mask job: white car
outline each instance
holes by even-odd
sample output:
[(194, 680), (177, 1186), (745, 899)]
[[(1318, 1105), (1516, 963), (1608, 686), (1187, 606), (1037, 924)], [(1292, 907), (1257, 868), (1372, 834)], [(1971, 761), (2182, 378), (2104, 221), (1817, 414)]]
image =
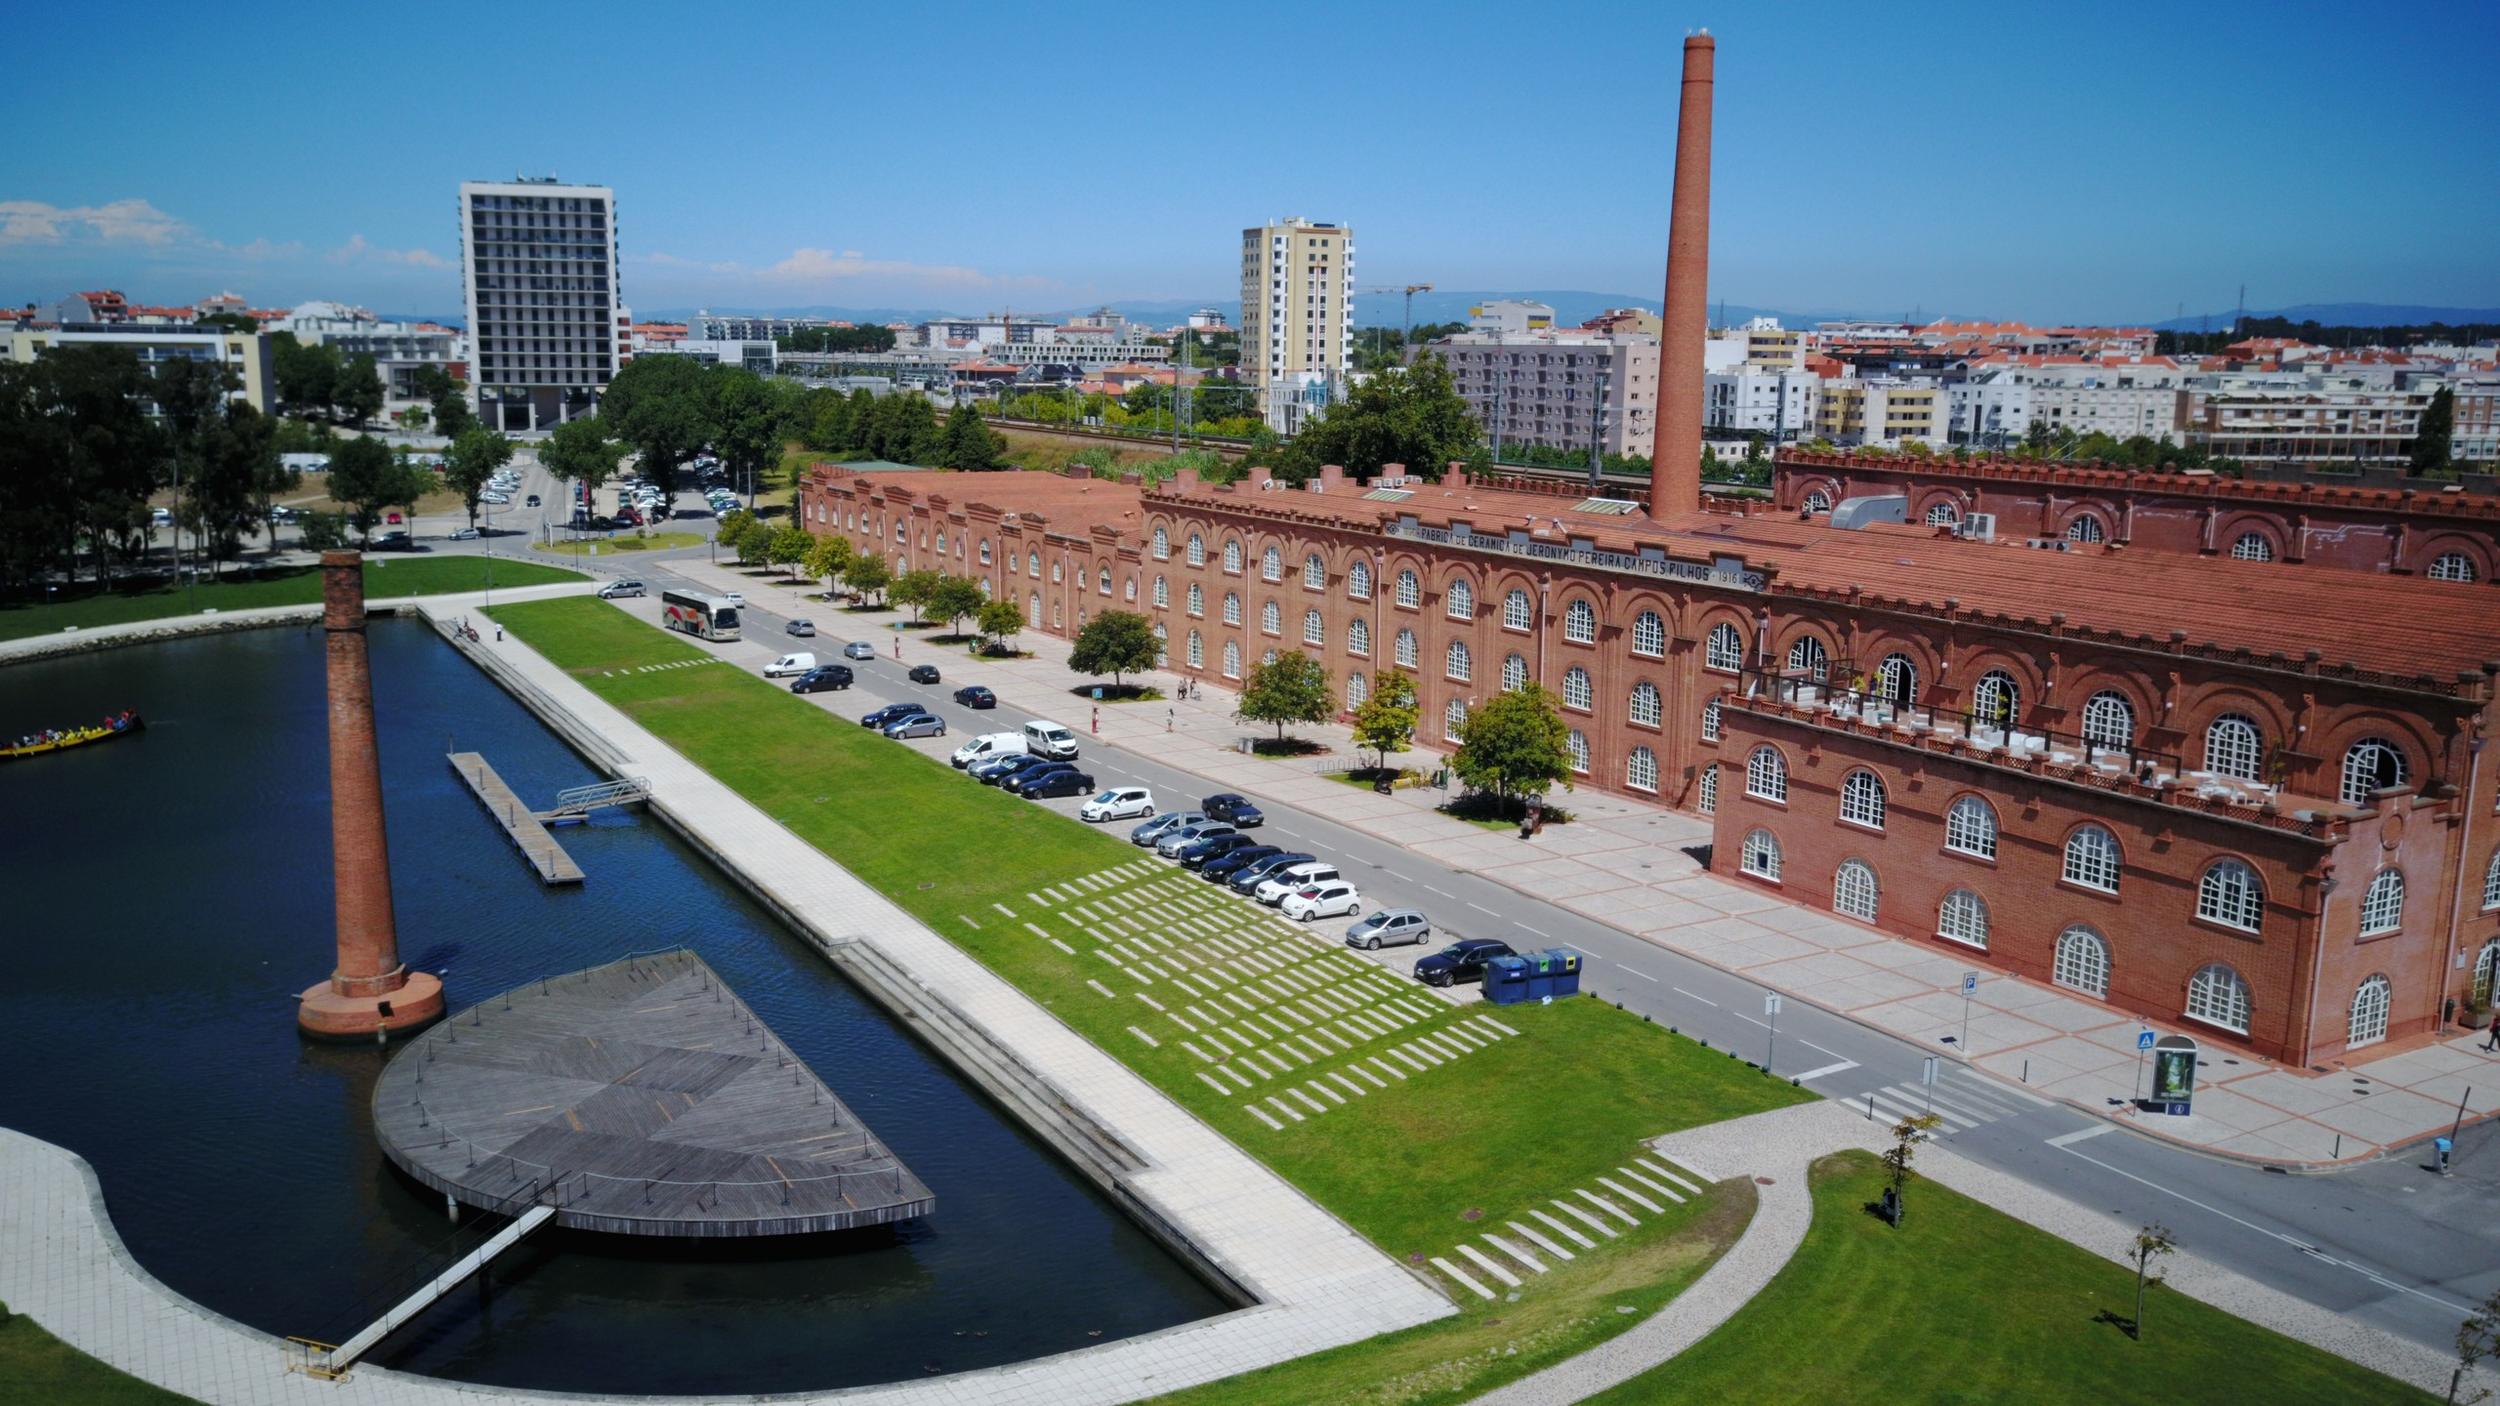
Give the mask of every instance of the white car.
[(1314, 883), (1336, 881), (1341, 877), (1334, 866), (1323, 861), (1312, 861), (1291, 867), (1262, 881), (1253, 891), (1254, 898), (1263, 905), (1278, 906), (1290, 895)]
[(744, 608), (746, 601), (742, 594), (737, 592), (724, 593), (719, 599), (725, 605), (732, 608)]
[(1102, 791), (1080, 807), (1079, 818), (1088, 822), (1105, 822), (1134, 817), (1151, 817), (1155, 812), (1154, 798), (1150, 789), (1142, 787), (1116, 787)]
[(1358, 914), (1360, 910), (1360, 899), (1352, 884), (1339, 880), (1331, 882), (1315, 882), (1285, 896), (1280, 906), (1286, 917), (1305, 922), (1324, 917)]

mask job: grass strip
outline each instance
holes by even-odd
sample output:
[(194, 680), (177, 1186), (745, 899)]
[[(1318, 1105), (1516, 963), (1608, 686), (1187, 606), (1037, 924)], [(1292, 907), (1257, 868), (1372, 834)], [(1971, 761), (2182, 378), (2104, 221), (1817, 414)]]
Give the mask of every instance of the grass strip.
[(137, 1379), (68, 1345), (25, 1316), (13, 1314), (0, 1303), (0, 1403), (75, 1403), (79, 1406), (199, 1406), (193, 1400)]
[[(222, 611), (319, 603), (319, 568), (305, 565), (245, 579), (198, 583), (192, 590), (158, 584), (143, 590), (85, 594), (47, 604), (0, 606), (0, 640), (53, 633), (69, 627), (86, 628), (179, 616), (212, 609)], [(374, 599), (471, 592), (485, 586), (487, 561), (479, 555), (368, 557), (364, 573), (367, 595)], [(548, 565), (499, 557), (493, 561), (493, 581), (500, 588), (584, 580), (577, 572)]]

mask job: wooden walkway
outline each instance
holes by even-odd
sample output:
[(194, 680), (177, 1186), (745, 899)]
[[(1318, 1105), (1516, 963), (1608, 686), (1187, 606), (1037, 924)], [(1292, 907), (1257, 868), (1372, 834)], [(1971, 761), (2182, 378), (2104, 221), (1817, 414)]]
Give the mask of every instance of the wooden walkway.
[(427, 1031), (392, 1059), (374, 1089), (373, 1122), (386, 1157), (417, 1180), (466, 1204), (516, 1216), (545, 1204), (564, 1227), (639, 1235), (741, 1237), (827, 1231), (902, 1221), (930, 1213), (933, 1194), (693, 953), (680, 949), (621, 960), (494, 995)]
[(586, 874), (558, 843), (530, 808), (516, 795), (480, 754), (469, 752), (448, 753), (449, 762), (547, 885), (582, 883)]

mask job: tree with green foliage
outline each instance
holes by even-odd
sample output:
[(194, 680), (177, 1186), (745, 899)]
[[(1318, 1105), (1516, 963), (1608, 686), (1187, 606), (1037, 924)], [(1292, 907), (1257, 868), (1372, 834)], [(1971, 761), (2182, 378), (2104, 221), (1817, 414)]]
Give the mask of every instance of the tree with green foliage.
[(213, 443), (239, 380), (235, 372), (218, 362), (178, 358), (157, 369), (153, 394), (168, 453), (171, 483), (175, 491), (173, 548), (178, 561), (183, 557), (182, 532), (190, 530), (195, 548), (202, 543), (202, 525), (197, 505)]
[(770, 564), (774, 543), (775, 528), (771, 524), (759, 518), (751, 518), (742, 523), (728, 543), (737, 551), (741, 564)]
[(1252, 666), (1245, 678), (1234, 716), (1242, 721), (1274, 724), (1278, 743), (1285, 741), (1285, 727), (1292, 723), (1318, 723), (1326, 720), (1334, 710), (1329, 672), (1314, 659), (1298, 652), (1287, 652)]
[(392, 418), (403, 431), (413, 434), (422, 434), (430, 426), (432, 419), (430, 408), (424, 405), (411, 405), (392, 413)]
[(748, 524), (756, 520), (754, 514), (743, 508), (735, 508), (721, 515), (716, 522), (715, 537), (718, 544), (725, 547), (733, 547), (739, 535)]
[(2451, 463), (2455, 410), (2455, 397), (2452, 388), (2442, 386), (2433, 395), (2420, 417), (2418, 435), (2412, 442), (2409, 453), (2409, 467), (2417, 474), (2447, 469)]
[(1419, 718), (1416, 687), (1412, 675), (1395, 669), (1380, 675), (1370, 693), (1352, 712), (1353, 738), (1356, 747), (1375, 751), (1377, 768), (1386, 768), (1389, 754), (1406, 750), (1411, 744)]
[(1539, 684), (1532, 682), (1501, 692), (1471, 710), (1460, 728), (1460, 746), (1450, 759), (1451, 768), (1469, 787), (1501, 798), (1543, 796), (1557, 781), (1570, 790), (1569, 731), (1560, 713), (1558, 698)]
[(303, 550), (317, 552), (341, 549), (349, 542), (350, 527), (346, 516), (340, 513), (315, 511), (308, 513), (298, 523), (299, 542)]
[(2490, 1389), (2479, 1389), (2473, 1397), (2461, 1399), (2459, 1395), (2465, 1378), (2473, 1373), (2482, 1361), (2500, 1351), (2500, 1290), (2494, 1290), (2460, 1325), (2455, 1340), (2457, 1361), (2447, 1393), (2447, 1406), (2474, 1406), (2493, 1397)]
[(894, 347), (896, 335), (892, 329), (881, 325), (865, 325), (850, 327), (801, 328), (775, 339), (780, 350), (794, 352), (884, 352)]
[(782, 448), (780, 412), (774, 396), (761, 377), (741, 367), (722, 367), (712, 370), (709, 392), (713, 420), (712, 447), (718, 452), (732, 484), (741, 485), (751, 505), (763, 474), (778, 463)]
[(814, 536), (804, 564), (806, 573), (813, 580), (828, 583), (840, 575), (850, 562), (852, 553), (849, 541), (837, 535)]
[(945, 622), (949, 634), (959, 634), (961, 621), (978, 614), (987, 598), (980, 588), (980, 583), (970, 578), (956, 575), (947, 575), (942, 577), (923, 608), (929, 618)]
[(988, 429), (981, 412), (969, 403), (957, 405), (949, 414), (942, 432), (941, 466), (960, 471), (990, 471), (1006, 467), (1002, 458), (1006, 444), (1002, 437)]
[(386, 392), (376, 360), (372, 355), (360, 353), (343, 361), (334, 384), (333, 403), (338, 415), (349, 425), (362, 426), (380, 414), (386, 401)]
[(454, 438), (463, 430), (479, 422), (478, 418), (471, 410), (463, 394), (456, 392), (448, 398), (435, 403), (433, 409), (434, 433), (447, 438)]
[(772, 530), (766, 550), (766, 559), (772, 564), (786, 569), (795, 568), (807, 561), (815, 543), (814, 537), (794, 521)]
[(608, 437), (606, 424), (595, 414), (563, 422), (540, 443), (537, 453), (539, 464), (552, 476), (565, 483), (584, 485), (594, 496), (617, 471), (626, 447)]
[(330, 499), (349, 505), (349, 521), (361, 542), (369, 545), (371, 532), (386, 507), (413, 503), (430, 486), (431, 474), (390, 450), (379, 439), (354, 435), (341, 440), (331, 454), (327, 489)]
[(275, 447), (275, 422), (269, 422), (272, 433), (271, 443), (266, 453), (255, 458), (249, 491), (253, 520), (268, 536), (269, 548), (273, 553), (277, 548), (277, 527), (273, 517), (276, 501), (281, 495), (293, 493), (301, 488), (303, 476), (301, 471), (286, 464)]
[(217, 311), (195, 315), (193, 320), (196, 327), (224, 332), (242, 334), (256, 334), (260, 330), (258, 322), (249, 316), (240, 312)]
[(888, 599), (893, 604), (909, 606), (912, 610), (914, 623), (923, 619), (923, 610), (942, 578), (942, 573), (929, 568), (915, 568), (901, 573), (894, 578), (888, 593)]
[(443, 483), (461, 495), (471, 529), (476, 527), (483, 493), (495, 474), (511, 461), (515, 447), (505, 436), (482, 426), (471, 426), (453, 441), (444, 459)]
[(1025, 626), (1024, 613), (1010, 599), (995, 599), (983, 604), (976, 614), (975, 625), (980, 634), (992, 642), (991, 648), (1000, 653), (1013, 652), (1012, 641)]
[(1369, 477), (1394, 462), (1418, 473), (1434, 474), (1450, 462), (1463, 459), (1481, 441), (1481, 430), (1439, 355), (1427, 355), (1412, 367), (1383, 370), (1355, 388), (1348, 400), (1328, 407), (1283, 449), (1275, 466), (1277, 478), (1297, 484), (1317, 476), (1323, 465), (1338, 464), (1357, 476)]
[(640, 473), (664, 493), (675, 493), (680, 468), (716, 437), (713, 369), (683, 355), (639, 356), (617, 373), (602, 398), (599, 414), (611, 433), (638, 452)]
[(2163, 1282), (2162, 1276), (2151, 1272), (2152, 1262), (2175, 1252), (2176, 1246), (2172, 1233), (2165, 1226), (2156, 1223), (2143, 1226), (2131, 1240), (2126, 1254), (2136, 1273), (2134, 1313), (2129, 1326), (2129, 1337), (2140, 1342), (2143, 1335), (2145, 1294), (2148, 1287), (2156, 1287)]
[(818, 388), (807, 392), (800, 436), (806, 448), (829, 453), (848, 451), (852, 416), (851, 399), (833, 388)]
[(271, 334), (271, 367), (274, 390), (280, 402), (292, 412), (328, 420), (334, 417), (343, 365), (336, 349), (326, 344), (305, 345), (289, 331)]
[(874, 596), (887, 590), (893, 582), (893, 574), (884, 557), (876, 552), (857, 553), (843, 570), (844, 583), (864, 598)]
[(847, 399), (847, 409), (844, 416), (842, 442), (824, 447), (841, 452), (859, 452), (867, 450), (876, 424), (878, 398), (865, 387), (853, 390)]
[(1898, 1230), (1904, 1215), (1904, 1194), (1907, 1185), (1915, 1176), (1913, 1165), (1918, 1146), (1941, 1121), (1933, 1112), (1901, 1118), (1891, 1129), (1893, 1143), (1880, 1157), (1886, 1175), (1888, 1223)]
[(209, 427), (198, 463), (198, 473), (188, 500), (189, 525), (209, 555), (213, 569), (239, 555), (246, 540), (266, 530), (274, 545), (275, 529), (268, 516), (268, 489), (293, 477), (274, 452), (274, 423), (247, 403), (227, 399)]
[(1091, 616), (1076, 634), (1069, 662), (1072, 669), (1096, 677), (1111, 674), (1115, 687), (1123, 687), (1125, 672), (1141, 672), (1154, 668), (1161, 649), (1152, 632), (1152, 624), (1146, 616), (1131, 611), (1107, 610)]

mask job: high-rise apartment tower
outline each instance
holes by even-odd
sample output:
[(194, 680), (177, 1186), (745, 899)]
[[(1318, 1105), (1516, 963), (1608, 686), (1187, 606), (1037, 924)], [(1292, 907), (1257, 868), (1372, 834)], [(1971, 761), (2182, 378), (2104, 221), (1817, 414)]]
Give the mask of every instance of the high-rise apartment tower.
[(550, 179), (462, 183), (459, 189), (462, 271), (472, 359), (469, 376), (481, 420), (494, 429), (542, 430), (591, 412), (624, 361), (625, 319), (618, 282), (615, 196), (610, 187), (558, 183)]
[(1262, 409), (1271, 427), (1290, 434), (1305, 414), (1343, 396), (1353, 345), (1354, 243), (1351, 227), (1296, 217), (1243, 230), (1241, 281), (1241, 373), (1261, 389)]

